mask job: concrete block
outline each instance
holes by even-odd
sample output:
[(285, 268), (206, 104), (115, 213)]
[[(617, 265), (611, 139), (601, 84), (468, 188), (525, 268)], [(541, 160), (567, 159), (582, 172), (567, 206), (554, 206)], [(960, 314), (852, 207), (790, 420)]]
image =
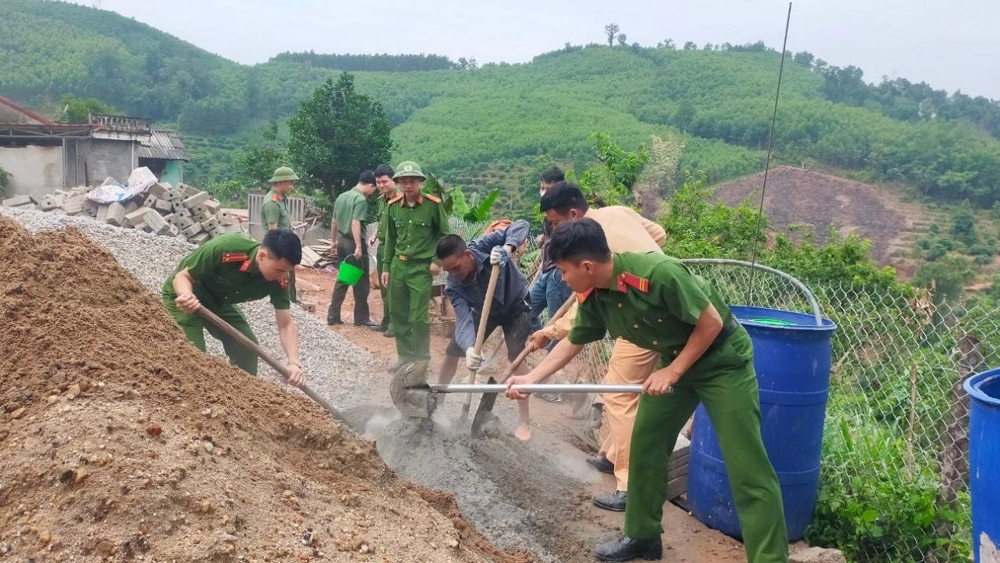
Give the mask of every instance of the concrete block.
[(65, 201), (65, 202), (59, 207), (69, 215), (78, 215), (83, 214), (84, 208), (83, 201), (80, 199), (73, 199)]
[(220, 211), (221, 207), (221, 203), (213, 198), (203, 203), (203, 204), (211, 214), (215, 215)]
[(214, 215), (209, 214), (206, 210), (204, 212), (192, 214), (192, 219), (196, 222), (202, 223), (210, 220), (214, 219)]
[(207, 231), (211, 237), (214, 238), (220, 235), (225, 233), (218, 228), (219, 227), (217, 227), (210, 229), (206, 229), (206, 233)]
[(34, 205), (35, 201), (30, 196), (26, 195), (16, 196), (2, 200), (2, 206), (7, 207), (17, 207), (29, 205)]
[(133, 226), (134, 229), (137, 230), (148, 232), (147, 229), (147, 224), (144, 222), (140, 221)]
[(208, 210), (204, 203), (202, 203), (190, 208), (193, 215), (196, 215), (204, 213), (207, 214)]
[[(176, 237), (180, 234), (180, 230), (178, 229), (176, 225), (175, 225), (170, 224), (168, 232), (166, 236), (175, 237)], [(185, 239), (186, 241), (186, 236)]]
[(163, 215), (163, 218), (167, 223), (172, 225), (175, 224), (176, 217), (174, 214), (170, 213), (170, 214)]
[(182, 230), (196, 224), (191, 218), (185, 217), (175, 217), (174, 225), (178, 227), (178, 228)]
[(170, 192), (169, 184), (159, 183), (155, 183), (148, 189), (148, 193), (158, 198), (164, 198), (166, 194)]
[(125, 222), (126, 211), (126, 207), (118, 202), (113, 202), (108, 206), (105, 221), (109, 224), (116, 226), (123, 226)]
[(174, 213), (177, 217), (192, 218), (192, 214), (186, 209), (182, 209), (174, 212)]
[(197, 189), (184, 183), (180, 183), (176, 190), (181, 192), (185, 198), (190, 197), (196, 195), (201, 192)]
[(182, 201), (175, 200), (172, 203), (173, 212), (176, 214), (182, 212), (188, 213), (188, 216), (190, 216), (190, 213), (184, 205)]
[(38, 204), (38, 208), (43, 211), (50, 211), (61, 206), (65, 200), (65, 195), (57, 193), (55, 194), (50, 194), (43, 197)]
[(101, 205), (95, 201), (88, 199), (84, 196), (83, 203), (85, 213), (91, 216), (96, 216), (97, 212)]
[(205, 232), (201, 232), (189, 238), (188, 237), (188, 241), (194, 244), (199, 245), (205, 242), (211, 238), (209, 234)]
[(107, 214), (110, 205), (104, 204), (100, 204), (97, 210), (97, 213), (95, 217), (96, 220), (102, 222), (106, 222)]
[(128, 202), (133, 203), (138, 206), (143, 206), (147, 198), (147, 194), (143, 193), (139, 193), (132, 197)]
[(144, 207), (125, 215), (125, 224), (121, 226), (131, 226), (135, 228), (141, 223), (146, 223), (146, 216), (150, 211)]
[(185, 208), (191, 209), (208, 200), (211, 199), (211, 194), (207, 192), (200, 192), (195, 195), (190, 196), (183, 200), (183, 204)]
[(124, 209), (126, 214), (134, 212), (140, 208), (140, 204), (133, 200), (131, 200), (124, 205)]
[(153, 207), (162, 214), (168, 214), (173, 212), (173, 207), (172, 202), (165, 200), (161, 199), (157, 199)]
[(187, 227), (182, 229), (181, 232), (190, 239), (192, 237), (204, 231), (200, 223), (194, 223)]
[(206, 221), (201, 222), (202, 226), (206, 231), (210, 231), (217, 228), (219, 225), (218, 221), (213, 218)]
[(163, 217), (154, 211), (149, 211), (146, 216), (146, 223), (154, 234), (162, 235), (168, 232), (171, 225), (166, 222)]
[(143, 207), (150, 208), (154, 207), (155, 203), (160, 199), (154, 195), (150, 194), (145, 199), (143, 202)]

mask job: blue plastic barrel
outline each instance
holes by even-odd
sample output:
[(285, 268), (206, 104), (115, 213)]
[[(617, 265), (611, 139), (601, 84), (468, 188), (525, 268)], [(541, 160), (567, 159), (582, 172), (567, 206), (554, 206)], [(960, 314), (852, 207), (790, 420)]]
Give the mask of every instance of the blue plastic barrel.
[[(819, 326), (812, 315), (765, 308), (733, 306), (731, 310), (750, 335), (754, 349), (754, 365), (759, 384), (763, 442), (781, 485), (786, 523), (790, 541), (800, 540), (812, 518), (817, 499), (826, 404), (828, 396), (831, 355), (831, 337), (837, 325), (825, 318)], [(742, 539), (725, 465), (711, 421), (702, 405), (696, 411), (692, 434), (687, 500), (693, 515), (706, 525), (737, 539)]]
[(1000, 368), (971, 376), (963, 384), (971, 399), (969, 426), (969, 467), (972, 513), (972, 529), (975, 563), (991, 561), (984, 556), (988, 551), (982, 549), (982, 544), (988, 539), (994, 549), (1000, 548)]

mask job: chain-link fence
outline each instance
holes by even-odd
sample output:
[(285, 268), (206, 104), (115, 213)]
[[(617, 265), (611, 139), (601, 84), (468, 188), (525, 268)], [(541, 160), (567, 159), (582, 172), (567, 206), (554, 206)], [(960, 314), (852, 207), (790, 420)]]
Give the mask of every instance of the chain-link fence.
[[(968, 398), (961, 385), (968, 376), (998, 364), (1000, 344), (1000, 311), (994, 305), (976, 301), (936, 305), (929, 295), (911, 294), (903, 290), (842, 284), (810, 284), (825, 316), (839, 325), (832, 339), (833, 352), (830, 390), (824, 439), (819, 504), (806, 538), (814, 544), (840, 548), (854, 561), (969, 561), (971, 534), (967, 446)], [(811, 309), (803, 294), (785, 279), (740, 266), (698, 264), (690, 266), (721, 288), (729, 303), (807, 312)]]

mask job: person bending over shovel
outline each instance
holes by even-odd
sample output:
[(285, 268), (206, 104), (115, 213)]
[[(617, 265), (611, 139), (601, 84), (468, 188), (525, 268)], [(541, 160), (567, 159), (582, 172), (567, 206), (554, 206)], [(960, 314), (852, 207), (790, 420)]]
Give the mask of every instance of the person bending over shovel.
[(301, 242), (297, 235), (288, 229), (275, 229), (267, 232), (261, 244), (239, 233), (224, 234), (208, 241), (182, 260), (174, 273), (165, 282), (162, 289), (163, 303), (190, 341), (201, 351), (206, 351), (204, 329), (221, 341), (231, 363), (252, 375), (257, 375), (258, 356), (213, 325), (206, 325), (197, 313), (199, 307), (205, 307), (255, 342), (255, 337), (245, 317), (235, 304), (269, 297), (274, 308), (280, 341), (288, 360), (289, 375), (287, 383), (301, 387), (305, 382), (298, 360), (299, 353), (296, 329), (290, 312), (289, 275), (301, 259)]
[[(749, 563), (787, 563), (787, 535), (778, 479), (763, 447), (757, 379), (754, 372), (752, 343), (745, 329), (736, 321), (717, 289), (704, 279), (691, 273), (682, 262), (661, 254), (611, 253), (602, 227), (594, 220), (585, 218), (556, 227), (549, 244), (549, 252), (570, 288), (578, 294), (579, 310), (572, 330), (532, 372), (508, 379), (508, 385), (539, 382), (567, 364), (586, 344), (602, 339), (607, 333), (660, 353), (665, 366), (652, 373), (644, 383), (633, 430), (629, 469), (629, 491), (622, 539), (598, 545), (595, 554), (600, 561), (628, 561), (636, 558), (661, 559), (661, 521), (668, 477), (664, 472), (678, 434), (699, 403), (704, 403), (715, 428), (728, 473)], [(506, 395), (514, 400), (527, 398), (522, 392), (509, 388)]]
[[(493, 231), (467, 245), (458, 235), (448, 235), (440, 239), (436, 248), (436, 254), (448, 275), (444, 291), (456, 312), (455, 336), (446, 349), (446, 358), (441, 368), (440, 383), (449, 384), (456, 373), (459, 358), (465, 357), (467, 367), (473, 371), (478, 370), (483, 362), (481, 351), (476, 350), (477, 328), (480, 324), (492, 271), (495, 266), (500, 268), (487, 319), (485, 334), (487, 338), (499, 326), (503, 331), (509, 360), (513, 362), (524, 348), (531, 331), (530, 307), (528, 303), (527, 280), (511, 259), (512, 253), (524, 243), (528, 235), (529, 225), (525, 220), (517, 220), (506, 228)], [(520, 421), (515, 433), (516, 437), (525, 442), (531, 436), (527, 401), (520, 405)]]

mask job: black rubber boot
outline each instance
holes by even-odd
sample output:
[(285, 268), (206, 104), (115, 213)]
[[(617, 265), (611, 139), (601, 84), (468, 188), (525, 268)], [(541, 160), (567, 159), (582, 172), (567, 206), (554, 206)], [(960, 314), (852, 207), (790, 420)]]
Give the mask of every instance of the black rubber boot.
[(655, 538), (639, 540), (623, 536), (620, 540), (612, 541), (599, 545), (595, 551), (596, 558), (600, 561), (622, 562), (640, 558), (644, 560), (660, 560), (662, 556), (662, 545), (659, 537)]

